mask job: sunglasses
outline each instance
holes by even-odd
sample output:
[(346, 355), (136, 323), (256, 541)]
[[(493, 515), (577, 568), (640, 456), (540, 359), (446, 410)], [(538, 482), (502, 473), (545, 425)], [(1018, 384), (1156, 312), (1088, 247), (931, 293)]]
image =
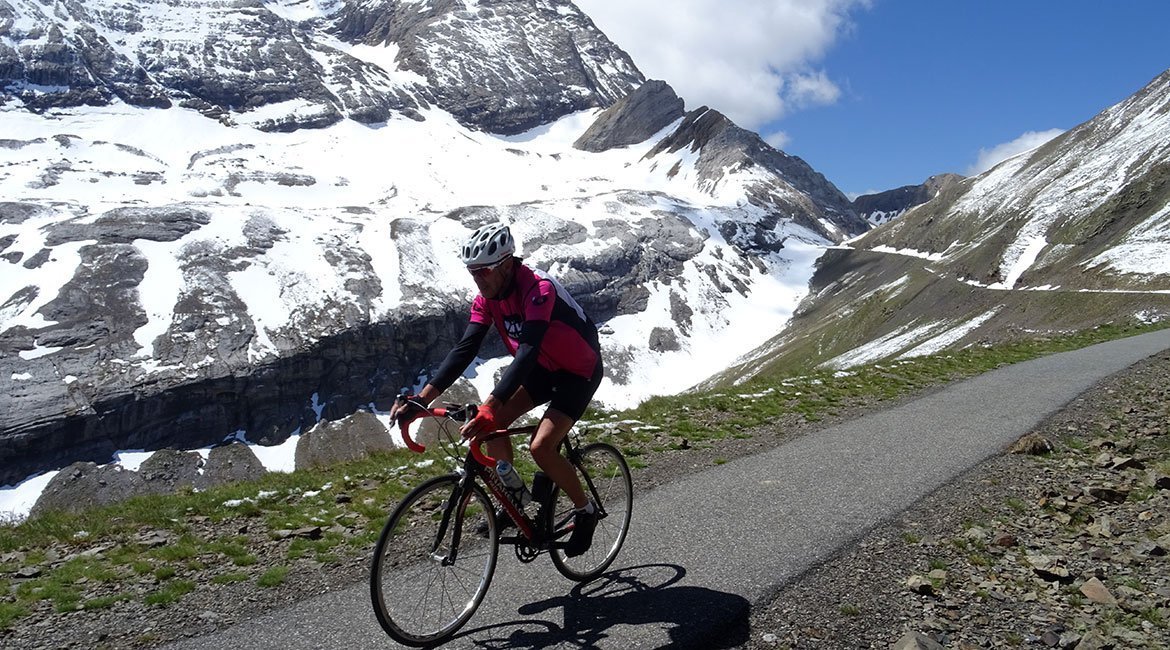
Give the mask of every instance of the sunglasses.
[(476, 267), (468, 267), (468, 270), (471, 275), (476, 278), (485, 278), (494, 270), (506, 261), (507, 257), (495, 263), (488, 265)]

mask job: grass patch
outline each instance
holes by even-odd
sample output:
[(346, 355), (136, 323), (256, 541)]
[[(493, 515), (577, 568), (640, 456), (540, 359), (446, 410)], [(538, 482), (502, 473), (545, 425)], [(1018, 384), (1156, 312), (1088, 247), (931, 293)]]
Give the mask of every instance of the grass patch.
[(234, 572), (233, 573), (223, 574), (215, 576), (211, 580), (213, 584), (232, 584), (247, 581), (249, 576), (246, 573)]
[(275, 587), (283, 583), (289, 571), (288, 566), (275, 566), (264, 572), (257, 580), (257, 584), (262, 587), (268, 588)]
[(631, 470), (638, 469), (642, 469), (648, 467), (649, 465), (646, 461), (640, 458), (627, 458), (627, 464), (630, 466)]
[(28, 606), (20, 602), (13, 603), (0, 601), (0, 630), (6, 630), (13, 626), (15, 622), (28, 614), (29, 610)]
[(167, 606), (175, 603), (184, 595), (194, 590), (196, 586), (194, 582), (182, 580), (170, 582), (162, 588), (145, 596), (144, 601), (147, 605), (158, 606)]
[(167, 563), (176, 562), (192, 558), (199, 554), (198, 542), (190, 536), (184, 536), (180, 541), (153, 549), (147, 553), (149, 556)]
[(243, 545), (247, 543), (247, 538), (232, 538), (214, 542), (207, 545), (208, 550), (225, 556), (236, 566), (249, 566), (257, 563), (257, 558), (248, 552), (247, 548)]

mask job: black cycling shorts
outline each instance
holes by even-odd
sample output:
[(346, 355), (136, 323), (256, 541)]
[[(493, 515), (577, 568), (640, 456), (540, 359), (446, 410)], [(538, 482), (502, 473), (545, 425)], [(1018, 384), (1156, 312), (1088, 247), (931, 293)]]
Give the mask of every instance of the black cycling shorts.
[(536, 406), (548, 402), (549, 406), (569, 416), (575, 421), (581, 418), (591, 401), (603, 377), (603, 365), (599, 355), (592, 377), (588, 379), (567, 371), (551, 371), (538, 364), (522, 384)]

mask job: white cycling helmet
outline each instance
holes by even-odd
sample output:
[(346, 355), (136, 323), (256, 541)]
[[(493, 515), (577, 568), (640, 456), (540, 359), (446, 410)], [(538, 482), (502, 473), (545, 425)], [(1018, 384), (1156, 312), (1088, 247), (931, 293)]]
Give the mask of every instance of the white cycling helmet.
[(463, 263), (467, 266), (481, 266), (494, 264), (515, 253), (515, 242), (507, 226), (492, 224), (477, 229), (461, 249), (461, 256)]

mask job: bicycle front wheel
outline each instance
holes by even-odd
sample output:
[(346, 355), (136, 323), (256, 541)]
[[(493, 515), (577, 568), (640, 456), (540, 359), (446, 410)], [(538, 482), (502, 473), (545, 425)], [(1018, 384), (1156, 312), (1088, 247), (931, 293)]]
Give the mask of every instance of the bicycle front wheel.
[(461, 488), (459, 475), (447, 475), (429, 480), (409, 493), (391, 515), (375, 548), (370, 580), (372, 602), (379, 623), (392, 638), (403, 644), (422, 647), (445, 641), (470, 619), (484, 598), (493, 576), (498, 554), (498, 531), (491, 503), (482, 487), (472, 482)]
[[(584, 554), (576, 557), (567, 557), (562, 549), (554, 547), (549, 554), (558, 571), (567, 578), (583, 582), (596, 578), (611, 565), (623, 545), (631, 519), (633, 489), (630, 471), (622, 453), (607, 443), (591, 443), (579, 451), (579, 463), (574, 463), (587, 496), (595, 500), (603, 514), (597, 523), (592, 544)], [(554, 490), (551, 526), (561, 542), (568, 538), (561, 534), (573, 519), (573, 503), (559, 487)]]

